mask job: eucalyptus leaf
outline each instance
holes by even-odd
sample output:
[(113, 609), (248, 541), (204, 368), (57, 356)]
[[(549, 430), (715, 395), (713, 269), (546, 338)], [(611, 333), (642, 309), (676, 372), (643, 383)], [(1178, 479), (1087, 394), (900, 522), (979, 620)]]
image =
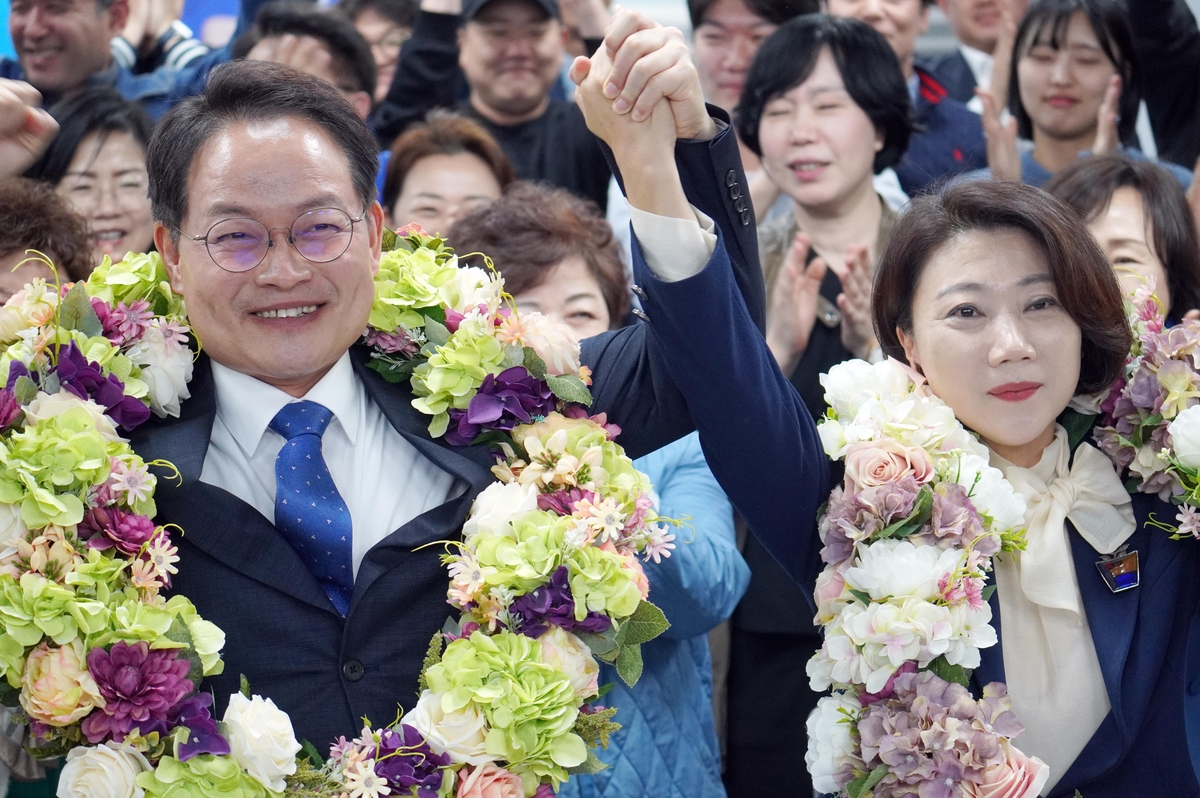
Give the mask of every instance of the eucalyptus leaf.
[(90, 337), (95, 337), (103, 334), (103, 327), (93, 307), (82, 282), (74, 284), (59, 304), (59, 324), (66, 329), (79, 331)]
[(575, 403), (587, 406), (592, 405), (592, 396), (587, 387), (577, 375), (563, 375), (561, 376), (546, 376), (545, 381), (555, 396), (562, 401)]
[(643, 661), (639, 645), (628, 645), (621, 647), (614, 663), (619, 677), (630, 687), (634, 687), (642, 675), (643, 667)]
[(28, 376), (23, 375), (17, 378), (14, 387), (14, 392), (16, 400), (22, 405), (26, 405), (33, 401), (37, 396), (38, 390), (37, 384)]
[(449, 341), (451, 334), (447, 327), (443, 324), (435, 319), (427, 316), (424, 325), (425, 333), (429, 343), (435, 346), (443, 346)]

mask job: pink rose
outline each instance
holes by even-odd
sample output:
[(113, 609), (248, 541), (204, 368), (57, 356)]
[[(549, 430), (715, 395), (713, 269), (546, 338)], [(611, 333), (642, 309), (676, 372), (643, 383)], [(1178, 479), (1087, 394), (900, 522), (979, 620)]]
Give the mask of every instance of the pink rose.
[(814, 592), (814, 598), (818, 609), (815, 622), (823, 624), (833, 620), (839, 614), (843, 595), (847, 595), (845, 588), (845, 578), (838, 568), (827, 566), (818, 576)]
[(934, 466), (927, 453), (922, 448), (905, 446), (891, 439), (886, 438), (878, 441), (855, 444), (849, 448), (845, 459), (846, 477), (861, 488), (881, 486), (911, 476), (921, 485), (927, 482), (934, 476)]
[(1005, 739), (1000, 743), (1005, 753), (1005, 760), (989, 768), (984, 775), (984, 780), (981, 784), (963, 783), (962, 787), (964, 798), (1036, 798), (1049, 779), (1049, 768), (1040, 760), (1026, 756)]
[(455, 798), (524, 798), (524, 789), (521, 777), (493, 764), (488, 763), (474, 768), (465, 767), (458, 773), (460, 780)]

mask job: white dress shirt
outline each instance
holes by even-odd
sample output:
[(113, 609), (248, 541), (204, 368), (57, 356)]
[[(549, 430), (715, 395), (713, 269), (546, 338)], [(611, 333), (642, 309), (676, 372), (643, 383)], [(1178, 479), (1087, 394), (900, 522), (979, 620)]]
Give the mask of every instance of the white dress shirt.
[[(363, 557), (376, 544), (415, 517), (461, 494), (466, 486), (425, 458), (395, 430), (369, 396), (353, 368), (348, 351), (303, 398), (327, 407), (334, 415), (322, 439), (322, 451), (331, 475), (351, 515), (353, 540), (352, 558), (355, 576)], [(224, 489), (257, 509), (266, 518), (274, 524), (275, 461), (285, 439), (268, 427), (273, 418), (289, 402), (300, 401), (274, 387), (212, 361), (218, 409), (200, 481)]]
[[(991, 81), (995, 60), (993, 56), (983, 51), (961, 44), (958, 49), (974, 75), (976, 84), (979, 88), (990, 89)], [(982, 101), (977, 97), (971, 97), (967, 104), (968, 109), (981, 114), (983, 110)], [(997, 98), (1001, 103), (1005, 103), (1005, 98)]]

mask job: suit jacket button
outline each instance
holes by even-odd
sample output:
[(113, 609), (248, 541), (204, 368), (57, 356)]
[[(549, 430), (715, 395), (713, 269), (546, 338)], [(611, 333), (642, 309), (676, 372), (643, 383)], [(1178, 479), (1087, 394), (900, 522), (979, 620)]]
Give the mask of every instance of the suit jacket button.
[(729, 195), (731, 200), (736, 200), (742, 196), (741, 192), (740, 185), (735, 183), (734, 185), (729, 187)]
[(343, 676), (349, 681), (356, 682), (362, 679), (365, 674), (365, 669), (363, 664), (357, 660), (348, 660), (343, 664), (342, 669)]
[(650, 320), (647, 314), (643, 311), (639, 309), (635, 308), (631, 312), (632, 314), (642, 320), (642, 321), (649, 322)]
[(743, 226), (748, 226), (750, 223), (750, 214), (749, 210), (742, 210), (740, 213), (740, 221)]
[(726, 185), (730, 187), (734, 186), (737, 182), (737, 175), (736, 171), (731, 169), (727, 172), (726, 179)]
[(748, 207), (746, 201), (744, 197), (738, 196), (740, 197), (735, 198), (734, 207), (739, 213), (745, 212)]

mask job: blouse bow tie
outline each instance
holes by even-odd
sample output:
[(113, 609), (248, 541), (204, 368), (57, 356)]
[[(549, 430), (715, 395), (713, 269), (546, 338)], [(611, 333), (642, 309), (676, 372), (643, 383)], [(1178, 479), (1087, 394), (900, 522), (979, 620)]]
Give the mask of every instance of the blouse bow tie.
[(1130, 497), (1108, 458), (1090, 444), (1081, 444), (1077, 449), (1072, 463), (1066, 431), (1059, 425), (1054, 440), (1043, 453), (1041, 461), (1034, 468), (1023, 468), (1004, 463), (1003, 472), (1014, 488), (1026, 501), (1027, 547), (1020, 555), (1020, 586), (1028, 600), (1043, 607), (1062, 609), (1081, 614), (1080, 595), (1075, 577), (1071, 548), (1065, 522), (1069, 520), (1080, 535), (1100, 554), (1110, 554), (1121, 546), (1136, 530)]

